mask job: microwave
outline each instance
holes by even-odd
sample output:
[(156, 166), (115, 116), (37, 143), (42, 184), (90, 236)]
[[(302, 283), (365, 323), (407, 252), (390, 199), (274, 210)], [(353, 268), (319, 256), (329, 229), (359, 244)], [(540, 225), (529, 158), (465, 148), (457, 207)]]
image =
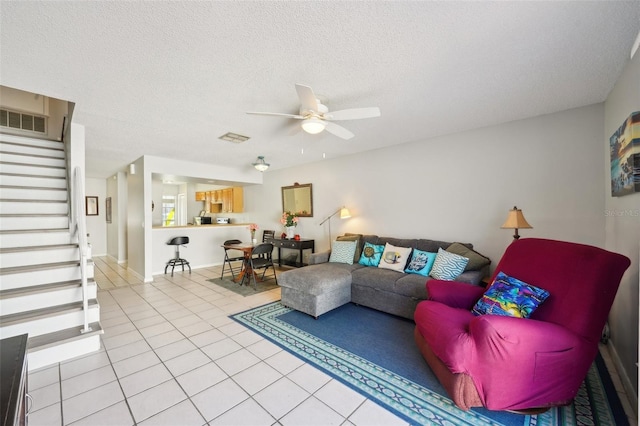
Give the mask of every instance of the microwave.
[(231, 223), (231, 219), (229, 218), (216, 218), (216, 223), (219, 224), (229, 224)]
[(201, 219), (201, 224), (203, 225), (207, 225), (212, 224), (212, 218), (208, 216), (202, 216)]

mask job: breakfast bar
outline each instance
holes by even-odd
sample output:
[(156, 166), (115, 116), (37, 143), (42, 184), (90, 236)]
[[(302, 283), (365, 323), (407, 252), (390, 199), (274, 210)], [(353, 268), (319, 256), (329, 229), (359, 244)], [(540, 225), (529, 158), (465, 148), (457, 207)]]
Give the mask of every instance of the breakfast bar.
[(180, 256), (189, 261), (192, 268), (203, 268), (222, 264), (224, 257), (224, 252), (221, 246), (226, 240), (237, 239), (246, 242), (250, 242), (250, 235), (247, 224), (214, 224), (210, 225), (175, 226), (167, 227), (152, 227), (152, 275), (163, 274), (166, 263), (175, 256), (174, 246), (166, 245), (168, 241), (177, 236), (184, 236), (189, 237), (189, 243), (185, 246), (180, 248)]

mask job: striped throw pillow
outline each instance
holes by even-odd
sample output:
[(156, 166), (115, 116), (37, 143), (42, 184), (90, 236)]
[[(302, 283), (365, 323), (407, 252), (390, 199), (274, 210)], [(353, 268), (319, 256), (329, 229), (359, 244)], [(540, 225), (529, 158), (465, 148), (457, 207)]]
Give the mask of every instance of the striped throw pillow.
[(450, 281), (454, 279), (463, 272), (469, 260), (468, 258), (455, 254), (446, 251), (439, 247), (436, 258), (430, 273), (433, 278)]

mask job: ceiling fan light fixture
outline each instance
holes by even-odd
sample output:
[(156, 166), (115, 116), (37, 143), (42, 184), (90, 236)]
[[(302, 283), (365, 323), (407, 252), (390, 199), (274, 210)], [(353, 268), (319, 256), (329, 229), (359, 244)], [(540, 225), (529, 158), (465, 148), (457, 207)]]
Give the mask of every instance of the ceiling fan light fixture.
[(304, 120), (302, 124), (303, 130), (310, 134), (317, 134), (323, 131), (326, 126), (326, 122), (315, 117), (311, 117)]
[(264, 156), (258, 156), (256, 162), (252, 164), (257, 171), (263, 172), (267, 170), (269, 168), (270, 164), (266, 163), (264, 159)]

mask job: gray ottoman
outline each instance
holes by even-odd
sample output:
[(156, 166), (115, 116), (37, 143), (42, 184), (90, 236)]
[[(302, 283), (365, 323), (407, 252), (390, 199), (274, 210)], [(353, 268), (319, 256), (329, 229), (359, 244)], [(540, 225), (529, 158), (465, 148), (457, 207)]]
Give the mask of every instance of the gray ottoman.
[(311, 265), (297, 269), (285, 271), (278, 276), (278, 283), (281, 287), (281, 303), (286, 306), (308, 314), (315, 318), (324, 313), (350, 302), (351, 298), (351, 271), (342, 264), (326, 264)]

